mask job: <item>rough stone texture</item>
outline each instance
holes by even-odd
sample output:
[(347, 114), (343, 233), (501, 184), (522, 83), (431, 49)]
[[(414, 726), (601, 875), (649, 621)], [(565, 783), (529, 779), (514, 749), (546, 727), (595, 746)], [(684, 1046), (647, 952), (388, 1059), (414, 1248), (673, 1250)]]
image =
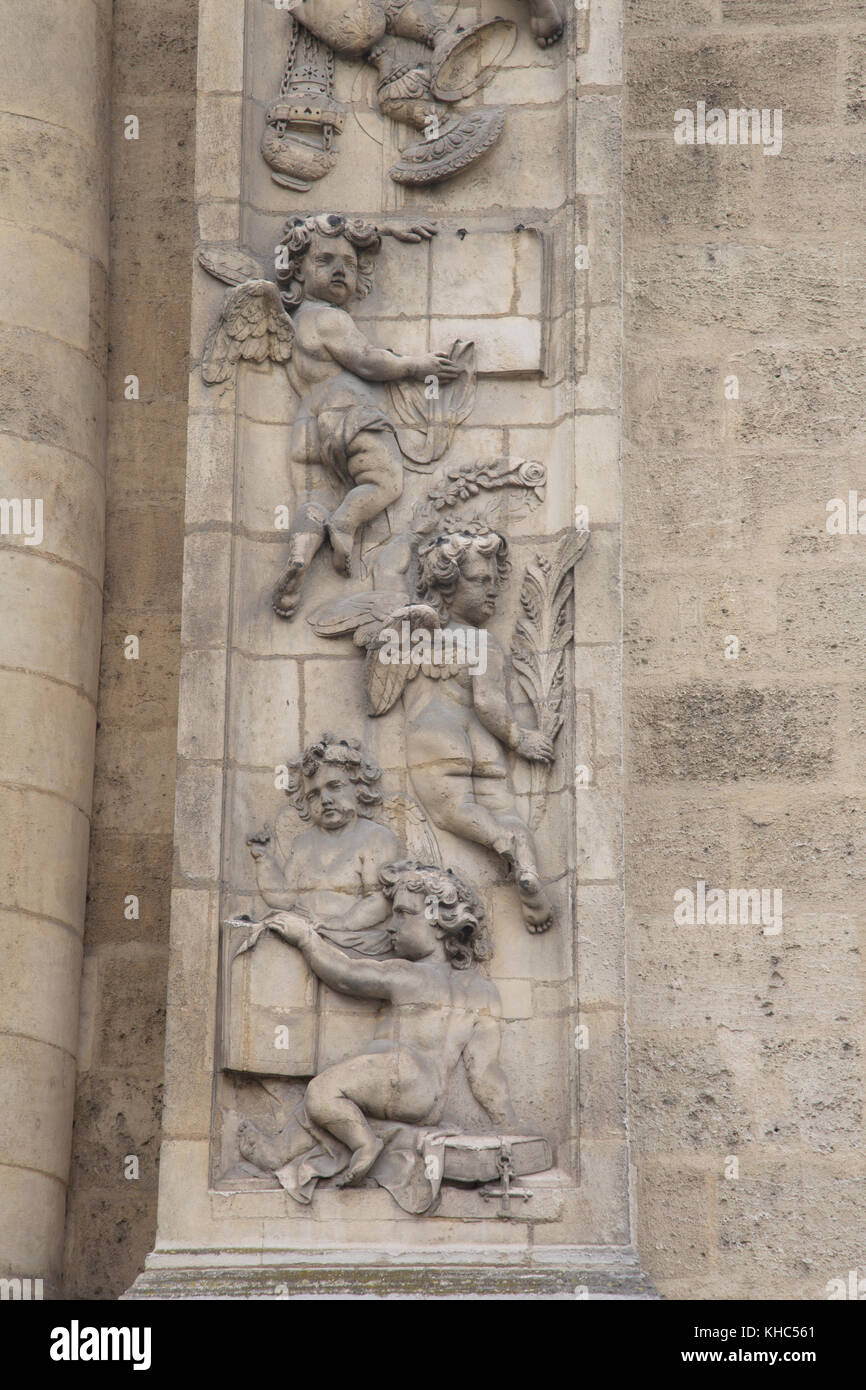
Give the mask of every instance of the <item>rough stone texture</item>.
[[(0, 1276), (41, 1279), (47, 1296), (59, 1294), (72, 1124), (88, 832), (91, 807), (102, 594), (106, 383), (107, 196), (106, 80), (109, 64), (110, 4), (103, 0), (72, 0), (60, 10), (43, 0), (35, 0), (5, 20), (0, 69), (0, 205), (0, 251), (5, 269), (0, 296), (0, 493), (4, 508), (0, 555), (4, 612), (0, 656), (0, 692), (4, 713), (0, 866), (0, 1078)], [(30, 507), (29, 525), (42, 513), (41, 532), (24, 531), (6, 509), (11, 504)]]
[[(806, 4), (796, 0), (634, 0), (626, 6), (624, 199), (626, 299), (624, 433), (626, 794), (632, 1158), (637, 1172), (638, 1247), (644, 1267), (665, 1297), (822, 1299), (828, 1280), (863, 1262), (863, 1037), (862, 608), (865, 579), (862, 538), (827, 534), (825, 504), (862, 484), (864, 333), (862, 278), (864, 6), (857, 3)], [(673, 142), (673, 110), (699, 102), (784, 109), (784, 145), (777, 158), (750, 147), (678, 147)], [(783, 930), (769, 937), (756, 925), (677, 926), (673, 893), (700, 880), (709, 887), (782, 889)], [(725, 399), (724, 378), (739, 376), (740, 399)], [(729, 635), (740, 640), (739, 658), (724, 656)]]
[[(475, 1191), (447, 1191), (439, 1208), (408, 1219), (384, 1190), (317, 1188), (312, 1206), (287, 1206), (277, 1185), (239, 1170), (239, 1120), (268, 1122), (268, 1099), (244, 1077), (212, 1074), (217, 1004), (213, 963), (221, 918), (262, 908), (245, 836), (275, 814), (274, 766), (332, 727), (362, 738), (395, 790), (404, 788), (411, 752), (401, 716), (366, 721), (357, 654), (320, 636), (304, 621), (314, 600), (334, 599), (346, 589), (322, 555), (313, 563), (296, 621), (276, 622), (266, 598), (285, 562), (285, 539), (274, 531), (274, 505), (303, 496), (299, 468), (286, 469), (286, 430), (297, 408), (278, 371), (244, 369), (221, 393), (214, 390), (210, 348), (196, 361), (226, 294), (201, 268), (194, 278), (179, 747), (164, 1126), (160, 1160), (159, 1233), (147, 1278), (170, 1248), (258, 1251), (271, 1241), (287, 1262), (302, 1242), (388, 1259), (469, 1243), (492, 1259), (502, 1244), (522, 1260), (538, 1243), (553, 1266), (568, 1246), (629, 1247), (622, 969), (619, 677), (619, 51), (615, 7), (609, 7), (584, 52), (575, 53), (573, 15), (567, 44), (541, 54), (527, 31), (525, 9), (512, 0), (503, 9), (521, 28), (500, 99), (508, 101), (507, 135), (485, 159), (442, 187), (395, 191), (375, 142), (351, 121), (340, 139), (340, 162), (326, 185), (291, 197), (270, 178), (257, 150), (260, 116), (281, 80), (284, 17), (267, 5), (247, 4), (245, 33), (211, 30), (200, 48), (196, 204), (202, 238), (244, 244), (268, 261), (287, 212), (333, 209), (396, 219), (436, 218), (439, 236), (429, 245), (384, 245), (370, 297), (351, 310), (363, 332), (404, 352), (448, 345), (459, 332), (478, 343), (479, 379), (476, 413), (460, 429), (443, 467), (472, 463), (490, 453), (544, 458), (550, 485), (538, 511), (500, 518), (513, 543), (515, 575), (572, 522), (575, 496), (592, 510), (593, 542), (580, 564), (575, 653), (582, 684), (576, 738), (594, 776), (578, 800), (575, 850), (571, 755), (564, 736), (539, 840), (542, 856), (562, 874), (554, 889), (563, 921), (543, 937), (525, 932), (513, 885), (498, 880), (495, 858), (464, 840), (444, 813), (436, 822), (444, 861), (478, 887), (497, 925), (491, 979), (501, 985), (507, 1017), (502, 1060), (518, 1113), (556, 1145), (551, 1182), (508, 1222)], [(588, 920), (587, 960), (580, 976), (595, 1050), (577, 1077), (572, 914), (567, 901), (568, 873), (579, 856), (588, 890), (603, 892), (615, 922)], [(572, 169), (568, 157), (575, 65), (587, 90), (588, 166)], [(327, 1012), (323, 1053), (345, 1052), (353, 1014)], [(507, 649), (518, 608), (517, 583), (510, 583), (493, 628)], [(388, 520), (399, 532), (425, 483), (409, 476)], [(470, 1133), (481, 1121), (465, 1080), (449, 1105)], [(460, 17), (491, 17), (501, 6), (463, 6)], [(575, 243), (587, 242), (590, 270), (576, 266)], [(338, 61), (337, 88), (345, 86), (352, 68)], [(526, 796), (527, 773), (517, 762), (518, 796)], [(544, 278), (537, 236), (535, 223), (544, 224)], [(206, 0), (201, 15), (210, 25), (216, 4)]]
[[(92, 830), (84, 950), (84, 983), (71, 1186), (67, 1212), (65, 1286), (68, 1297), (114, 1298), (132, 1281), (153, 1243), (162, 1086), (179, 653), (190, 268), (194, 235), (192, 174), (197, 0), (115, 0), (111, 105), (111, 289), (109, 323), (109, 410), (105, 598)], [(123, 139), (123, 119), (130, 113), (140, 117), (140, 140)], [(124, 400), (124, 379), (132, 372), (140, 377), (140, 400)], [(124, 659), (124, 637), (139, 636), (139, 660)], [(139, 898), (139, 918), (125, 917), (125, 899), (132, 893)], [(139, 1158), (139, 1178), (123, 1176), (127, 1156)]]
[[(630, 103), (623, 158), (627, 306), (624, 367), (626, 770), (631, 1129), (640, 1263), (669, 1298), (813, 1298), (864, 1258), (862, 899), (864, 860), (863, 537), (827, 535), (824, 504), (862, 482), (864, 376), (866, 3), (839, 0), (626, 0), (625, 77)], [(113, 1297), (130, 1284), (153, 1244), (171, 840), (186, 420), (197, 0), (116, 0), (112, 192), (111, 370), (108, 565), (73, 1168), (67, 1220), (67, 1291), (80, 1297)], [(81, 593), (56, 638), (69, 682), (86, 666), (68, 631), (85, 624), (86, 572), (99, 579), (97, 505), (84, 514), (64, 471), (98, 449), (107, 244), (95, 253), (87, 353), (82, 351), (84, 295), (63, 297), (63, 326), (77, 344), (75, 362), (31, 320), (0, 327), (0, 346), (13, 345), (0, 387), (5, 434), (58, 489), (56, 558), (80, 567)], [(0, 173), (4, 205), (27, 203), (29, 224), (68, 243), (71, 265), (86, 251), (105, 176), (89, 138), (86, 101), (66, 130), (13, 100), (0, 132), (18, 153)], [(590, 21), (605, 43), (579, 61), (578, 142), (598, 300), (617, 299), (619, 264), (604, 176), (618, 145), (618, 35), (603, 12)], [(4, 784), (0, 804), (11, 857), (0, 873), (1, 900), (60, 924), (80, 914), (82, 867), (45, 867), (21, 825), (86, 843), (87, 819), (72, 802)], [(675, 106), (730, 101), (784, 108), (785, 151), (773, 160), (754, 148), (676, 148), (671, 134)], [(672, 894), (702, 878), (710, 886), (782, 886), (786, 911), (782, 935), (767, 939), (755, 927), (676, 927)], [(581, 886), (580, 958), (596, 984), (584, 1001), (603, 1012), (622, 997), (618, 885), (589, 883)], [(587, 502), (599, 523), (617, 521), (616, 410), (597, 375), (580, 383), (579, 444), (593, 464)], [(595, 694), (597, 669), (617, 669), (617, 632), (582, 650), (576, 674), (592, 720), (593, 767), (617, 760), (617, 707)], [(209, 582), (186, 598), (189, 643), (204, 648), (227, 624), (214, 599), (228, 589), (216, 536), (200, 533), (186, 543)], [(235, 99), (211, 99), (216, 155), (199, 215), (202, 240), (234, 239), (233, 211), (221, 202), (238, 151), (219, 135)], [(45, 1219), (28, 1230), (16, 1258), (38, 1262), (64, 1207), (61, 1184), (18, 1168), (9, 1196)], [(532, 391), (492, 382), (473, 424), (497, 432), (507, 403), (515, 448), (528, 454), (539, 427)], [(207, 894), (180, 889), (176, 908), (196, 920), (178, 989), (195, 993), (217, 916)], [(207, 1131), (209, 1112), (196, 1108), (212, 1039), (203, 1010), (190, 1092), (175, 1097), (174, 1133), (191, 1146)], [(596, 1140), (582, 1146), (585, 1180), (600, 1191), (625, 1152), (606, 1143), (606, 1074)], [(241, 85), (225, 49), (203, 43), (204, 87), (223, 94)], [(556, 202), (558, 173), (526, 163), (532, 202)], [(188, 506), (204, 522), (209, 484), (229, 455), (216, 431), (211, 437), (211, 474)], [(49, 562), (7, 551), (2, 585), (18, 595), (22, 564)], [(586, 305), (590, 363), (598, 362), (603, 317)], [(561, 1008), (555, 983), (535, 988), (535, 1016)], [(79, 70), (89, 59), (80, 45), (40, 62)], [(240, 0), (212, 5), (210, 24), (239, 22)], [(22, 69), (17, 95), (48, 92), (39, 70)], [(130, 111), (143, 118), (140, 143), (123, 142), (119, 122)], [(213, 728), (190, 729), (189, 756), (202, 758)], [(142, 401), (122, 400), (126, 372), (141, 374)], [(554, 389), (544, 421), (553, 426), (570, 408)], [(140, 663), (123, 661), (122, 637), (141, 636)], [(28, 633), (27, 668), (42, 671), (45, 653)], [(122, 1178), (126, 1152), (141, 1158), (139, 1182)], [(140, 920), (123, 918), (125, 894), (140, 895)], [(724, 399), (723, 377), (740, 376), (740, 400)], [(29, 177), (34, 159), (51, 163), (46, 184)], [(741, 638), (739, 660), (723, 657), (728, 634)], [(739, 1179), (725, 1178), (727, 1157), (739, 1158)], [(206, 785), (188, 791), (206, 809)], [(14, 873), (26, 896), (9, 898)]]

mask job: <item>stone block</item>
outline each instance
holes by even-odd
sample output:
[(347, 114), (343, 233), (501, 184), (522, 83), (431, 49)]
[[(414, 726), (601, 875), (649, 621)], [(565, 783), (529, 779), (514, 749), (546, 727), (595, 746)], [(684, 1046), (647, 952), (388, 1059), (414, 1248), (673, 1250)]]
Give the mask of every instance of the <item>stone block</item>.
[(836, 694), (830, 689), (806, 690), (770, 689), (740, 685), (726, 689), (698, 681), (691, 685), (643, 692), (631, 700), (631, 724), (635, 765), (639, 776), (653, 781), (691, 779), (729, 781), (758, 777), (800, 780), (825, 775), (833, 764)]
[(6, 1032), (0, 1039), (0, 1165), (33, 1169), (64, 1185), (67, 1180), (75, 1082), (75, 1063), (72, 1054), (51, 1043)]
[[(88, 819), (84, 812), (68, 801), (34, 788), (7, 786), (0, 787), (0, 815), (5, 831), (0, 848), (0, 904), (7, 909), (21, 908), (25, 913), (55, 919), (80, 933), (83, 925), (87, 869)], [(48, 843), (58, 848), (49, 856), (45, 856), (44, 847)]]

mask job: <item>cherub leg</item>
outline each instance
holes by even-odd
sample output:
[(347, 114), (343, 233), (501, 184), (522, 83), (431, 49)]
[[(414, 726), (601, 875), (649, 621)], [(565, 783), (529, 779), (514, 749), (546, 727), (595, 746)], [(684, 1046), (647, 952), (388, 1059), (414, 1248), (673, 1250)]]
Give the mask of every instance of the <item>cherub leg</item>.
[(437, 15), (432, 0), (386, 0), (385, 8), (388, 32), (404, 38), (414, 39), (432, 48), (446, 27)]
[(340, 572), (349, 573), (355, 534), (359, 527), (379, 515), (402, 495), (403, 487), (402, 457), (394, 434), (390, 431), (364, 430), (357, 435), (350, 446), (346, 469), (355, 484), (327, 521), (327, 533), (332, 547), (334, 567)]
[(516, 813), (498, 817), (499, 823), (513, 835), (515, 849), (513, 869), (526, 930), (534, 934), (543, 933), (553, 925), (553, 907), (542, 886), (538, 865), (538, 855), (534, 839), (528, 826)]
[(543, 47), (550, 46), (555, 43), (562, 37), (564, 26), (562, 18), (556, 5), (553, 0), (528, 0), (530, 12), (530, 22), (532, 31), (538, 44)]
[(526, 929), (534, 934), (546, 931), (554, 924), (552, 906), (542, 886), (538, 864), (538, 853), (534, 838), (528, 826), (518, 813), (514, 799), (506, 780), (498, 777), (475, 776), (474, 783), (475, 793), (479, 803), (494, 815), (502, 830), (511, 836), (513, 848), (505, 857), (513, 870)]
[(328, 514), (327, 509), (319, 503), (307, 502), (299, 508), (293, 519), (289, 534), (289, 562), (274, 589), (272, 599), (274, 610), (280, 617), (288, 619), (294, 616), (300, 601), (305, 576), (314, 557), (324, 540)]
[(422, 763), (413, 756), (410, 771), (413, 785), (426, 812), (437, 827), (491, 849), (501, 855), (513, 858), (516, 852), (513, 835), (502, 823), (500, 819), (479, 803), (474, 792), (471, 765), (459, 759), (440, 759)]
[(429, 1113), (436, 1099), (435, 1088), (406, 1050), (389, 1049), (383, 1052), (365, 1053), (326, 1069), (309, 1083), (305, 1098), (306, 1111), (311, 1121), (332, 1134), (351, 1150), (352, 1157), (347, 1168), (336, 1180), (336, 1185), (345, 1186), (359, 1182), (372, 1168), (384, 1145), (367, 1123), (366, 1115), (417, 1122)]
[(386, 6), (383, 0), (303, 0), (303, 25), (346, 58), (361, 58), (371, 46), (380, 41), (386, 31)]

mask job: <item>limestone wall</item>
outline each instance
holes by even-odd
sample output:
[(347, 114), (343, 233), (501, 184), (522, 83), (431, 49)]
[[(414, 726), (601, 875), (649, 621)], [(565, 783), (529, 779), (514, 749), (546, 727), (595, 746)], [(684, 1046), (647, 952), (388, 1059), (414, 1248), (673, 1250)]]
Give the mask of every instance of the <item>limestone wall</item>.
[[(105, 603), (83, 976), (81, 1037), (72, 1173), (66, 1232), (66, 1286), (71, 1297), (115, 1297), (133, 1279), (153, 1241), (163, 1066), (168, 908), (171, 870), (178, 676), (190, 266), (193, 242), (192, 175), (197, 5), (194, 0), (115, 0), (111, 100), (111, 274)], [(124, 138), (126, 116), (139, 117), (139, 140)], [(126, 377), (139, 376), (139, 400), (126, 399)], [(125, 659), (127, 636), (139, 638), (139, 659)], [(138, 1177), (128, 1177), (127, 1157), (138, 1158)], [(137, 918), (127, 902), (130, 894), (138, 898)]]
[[(863, 1262), (863, 1152), (862, 792), (858, 758), (863, 739), (861, 536), (829, 536), (824, 506), (862, 481), (864, 68), (866, 37), (859, 5), (781, 0), (626, 0), (624, 446), (629, 1102), (637, 1239), (643, 1266), (667, 1297), (822, 1297), (827, 1280)], [(67, 1291), (83, 1297), (112, 1297), (129, 1285), (154, 1241), (176, 733), (190, 270), (194, 239), (217, 235), (191, 221), (197, 0), (115, 0), (114, 9), (108, 510), (106, 596), (75, 1141), (66, 1230)], [(46, 228), (63, 258), (64, 294), (4, 307), (19, 375), (6, 379), (4, 454), (17, 469), (12, 495), (31, 496), (34, 476), (73, 498), (71, 521), (37, 548), (1, 540), (0, 560), (19, 606), (31, 590), (22, 567), (41, 567), (40, 596), (64, 577), (46, 648), (32, 651), (20, 626), (0, 655), (20, 729), (32, 729), (27, 706), (52, 711), (44, 729), (4, 751), (2, 796), (15, 873), (4, 872), (7, 941), (40, 940), (63, 982), (76, 976), (89, 791), (86, 769), (93, 729), (95, 652), (68, 637), (96, 630), (100, 568), (100, 328), (107, 253), (93, 108), (72, 91), (68, 114), (59, 120), (57, 79), (48, 87), (33, 69), (39, 6), (30, 1), (13, 64), (25, 75), (1, 122), (16, 151), (7, 178), (15, 249), (36, 283), (54, 288), (55, 262), (39, 258)], [(609, 5), (590, 0), (596, 59), (581, 61), (576, 156), (590, 215), (588, 239), (600, 282), (588, 314), (587, 352), (617, 361), (617, 210), (595, 177), (599, 150), (618, 158), (618, 30)], [(48, 1094), (67, 1097), (51, 1155), (5, 1149), (10, 1197), (46, 1214), (11, 1257), (38, 1276), (45, 1250), (56, 1268), (75, 1025), (70, 997), (60, 1034), (35, 1016), (11, 1016), (10, 1067), (25, 1049), (60, 1061)], [(784, 151), (675, 146), (673, 112), (701, 101), (783, 109)], [(783, 928), (675, 926), (674, 893), (702, 879), (709, 887), (782, 889)], [(624, 980), (604, 932), (617, 915), (616, 883), (582, 887), (602, 1011), (615, 1012)], [(611, 482), (618, 401), (593, 394), (589, 375), (576, 437)], [(110, 6), (64, 4), (66, 53)], [(605, 1052), (585, 1064), (599, 1108), (616, 1089)], [(63, 727), (62, 786), (34, 756), (55, 728)], [(591, 711), (606, 756), (617, 759), (616, 704)], [(47, 877), (40, 845), (69, 845), (69, 868)], [(122, 140), (126, 114), (141, 116), (140, 142)], [(127, 373), (141, 376), (141, 401), (123, 399)], [(212, 12), (235, 24), (242, 5), (226, 0)], [(123, 638), (140, 636), (139, 661), (124, 660)], [(124, 1156), (140, 1157), (139, 1180), (124, 1178)], [(139, 896), (139, 919), (124, 917), (126, 895)], [(209, 85), (224, 93), (233, 79), (213, 70)], [(724, 396), (728, 376), (738, 377), (739, 399)], [(739, 638), (739, 657), (724, 657), (727, 638)], [(585, 660), (612, 661), (611, 644)], [(587, 499), (606, 521), (604, 498)]]
[[(624, 417), (627, 844), (630, 969), (631, 1132), (642, 1260), (666, 1297), (822, 1298), (828, 1281), (863, 1263), (866, 1192), (864, 1173), (863, 906), (863, 537), (827, 534), (826, 502), (862, 485), (864, 334), (863, 302), (864, 18), (862, 6), (781, 0), (635, 0), (627, 6), (625, 154), (626, 298)], [(766, 157), (761, 146), (676, 146), (673, 113), (701, 101), (716, 107), (782, 108), (783, 151)], [(674, 893), (699, 881), (711, 888), (781, 889), (784, 923), (776, 935), (754, 925), (674, 926)]]

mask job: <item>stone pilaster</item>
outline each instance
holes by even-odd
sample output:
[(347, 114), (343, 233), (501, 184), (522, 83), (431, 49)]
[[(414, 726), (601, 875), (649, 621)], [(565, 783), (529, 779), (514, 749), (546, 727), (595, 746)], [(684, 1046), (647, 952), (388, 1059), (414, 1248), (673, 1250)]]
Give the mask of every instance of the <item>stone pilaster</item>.
[(89, 836), (102, 607), (108, 235), (106, 90), (110, 48), (111, 0), (33, 0), (4, 25), (0, 126), (2, 148), (0, 251), (6, 271), (0, 291), (0, 431), (0, 587), (5, 598), (0, 634), (0, 696), (8, 731), (0, 779), (0, 953), (3, 961), (0, 1016), (0, 1275), (43, 1278), (45, 1296), (58, 1293), (74, 1099), (81, 955)]

